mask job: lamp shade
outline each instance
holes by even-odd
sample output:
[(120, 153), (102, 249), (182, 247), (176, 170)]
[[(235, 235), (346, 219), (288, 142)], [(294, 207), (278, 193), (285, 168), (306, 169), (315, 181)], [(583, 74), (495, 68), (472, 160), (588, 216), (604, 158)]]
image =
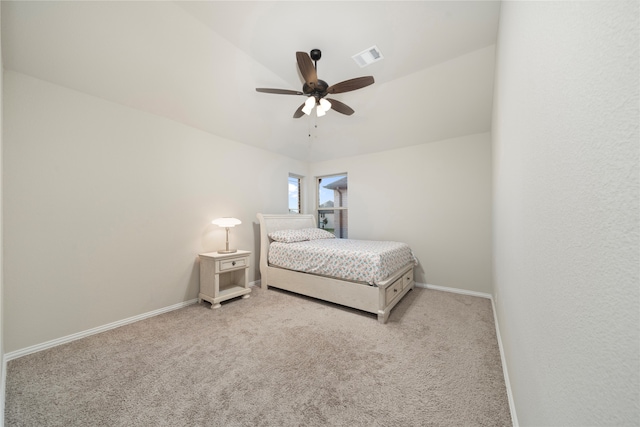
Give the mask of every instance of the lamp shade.
[(229, 228), (236, 226), (241, 224), (241, 221), (239, 219), (227, 217), (222, 217), (224, 218), (219, 218), (212, 221), (212, 224), (217, 225), (220, 227)]
[(302, 109), (303, 112), (308, 115), (310, 114), (315, 105), (316, 101), (315, 97), (311, 96), (306, 99), (304, 106), (305, 105)]
[(323, 98), (322, 97), (319, 101), (319, 103), (324, 110), (326, 112), (330, 110), (331, 108), (331, 103), (327, 100)]

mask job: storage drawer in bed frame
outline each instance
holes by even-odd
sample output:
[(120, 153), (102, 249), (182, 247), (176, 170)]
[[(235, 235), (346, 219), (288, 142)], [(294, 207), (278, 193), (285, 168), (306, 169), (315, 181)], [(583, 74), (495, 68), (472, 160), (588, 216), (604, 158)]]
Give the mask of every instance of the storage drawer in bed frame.
[(414, 273), (413, 269), (411, 269), (403, 275), (403, 279), (404, 281), (403, 285), (403, 289), (410, 285), (411, 285), (414, 280)]
[(385, 289), (385, 301), (387, 305), (394, 300), (398, 296), (402, 295), (402, 291), (413, 283), (413, 269), (410, 269)]
[(398, 279), (386, 288), (386, 294), (385, 298), (386, 304), (390, 303), (393, 299), (400, 295), (403, 288), (404, 279), (405, 278), (401, 277)]

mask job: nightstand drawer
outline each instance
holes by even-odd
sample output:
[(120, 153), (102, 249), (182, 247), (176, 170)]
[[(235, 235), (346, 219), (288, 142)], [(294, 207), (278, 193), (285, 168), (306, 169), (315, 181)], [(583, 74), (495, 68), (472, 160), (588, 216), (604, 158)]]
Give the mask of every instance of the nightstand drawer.
[(248, 266), (248, 257), (240, 257), (238, 258), (232, 258), (218, 261), (218, 271), (223, 272), (221, 271), (226, 271), (240, 268), (244, 268)]

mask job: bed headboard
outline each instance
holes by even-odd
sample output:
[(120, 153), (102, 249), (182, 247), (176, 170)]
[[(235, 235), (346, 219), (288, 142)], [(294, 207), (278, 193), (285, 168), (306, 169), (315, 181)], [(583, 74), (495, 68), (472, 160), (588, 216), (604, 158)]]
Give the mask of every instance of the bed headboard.
[(266, 289), (268, 284), (267, 278), (268, 256), (268, 252), (270, 241), (268, 234), (273, 231), (291, 229), (313, 228), (317, 227), (314, 215), (292, 214), (287, 215), (277, 214), (266, 214), (258, 213), (257, 215), (260, 225), (260, 263), (261, 287)]

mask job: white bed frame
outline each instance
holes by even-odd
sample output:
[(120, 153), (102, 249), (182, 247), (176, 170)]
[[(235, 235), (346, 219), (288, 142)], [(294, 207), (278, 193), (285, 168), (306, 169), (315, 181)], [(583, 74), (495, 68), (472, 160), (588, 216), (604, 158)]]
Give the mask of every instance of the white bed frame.
[(413, 274), (413, 265), (407, 265), (393, 274), (386, 280), (374, 286), (359, 282), (348, 281), (270, 266), (267, 261), (270, 241), (268, 234), (273, 231), (288, 229), (315, 228), (316, 222), (313, 215), (275, 215), (258, 213), (261, 240), (260, 249), (260, 258), (261, 288), (266, 289), (270, 286), (372, 313), (377, 314), (380, 323), (386, 323), (391, 310), (415, 285)]

